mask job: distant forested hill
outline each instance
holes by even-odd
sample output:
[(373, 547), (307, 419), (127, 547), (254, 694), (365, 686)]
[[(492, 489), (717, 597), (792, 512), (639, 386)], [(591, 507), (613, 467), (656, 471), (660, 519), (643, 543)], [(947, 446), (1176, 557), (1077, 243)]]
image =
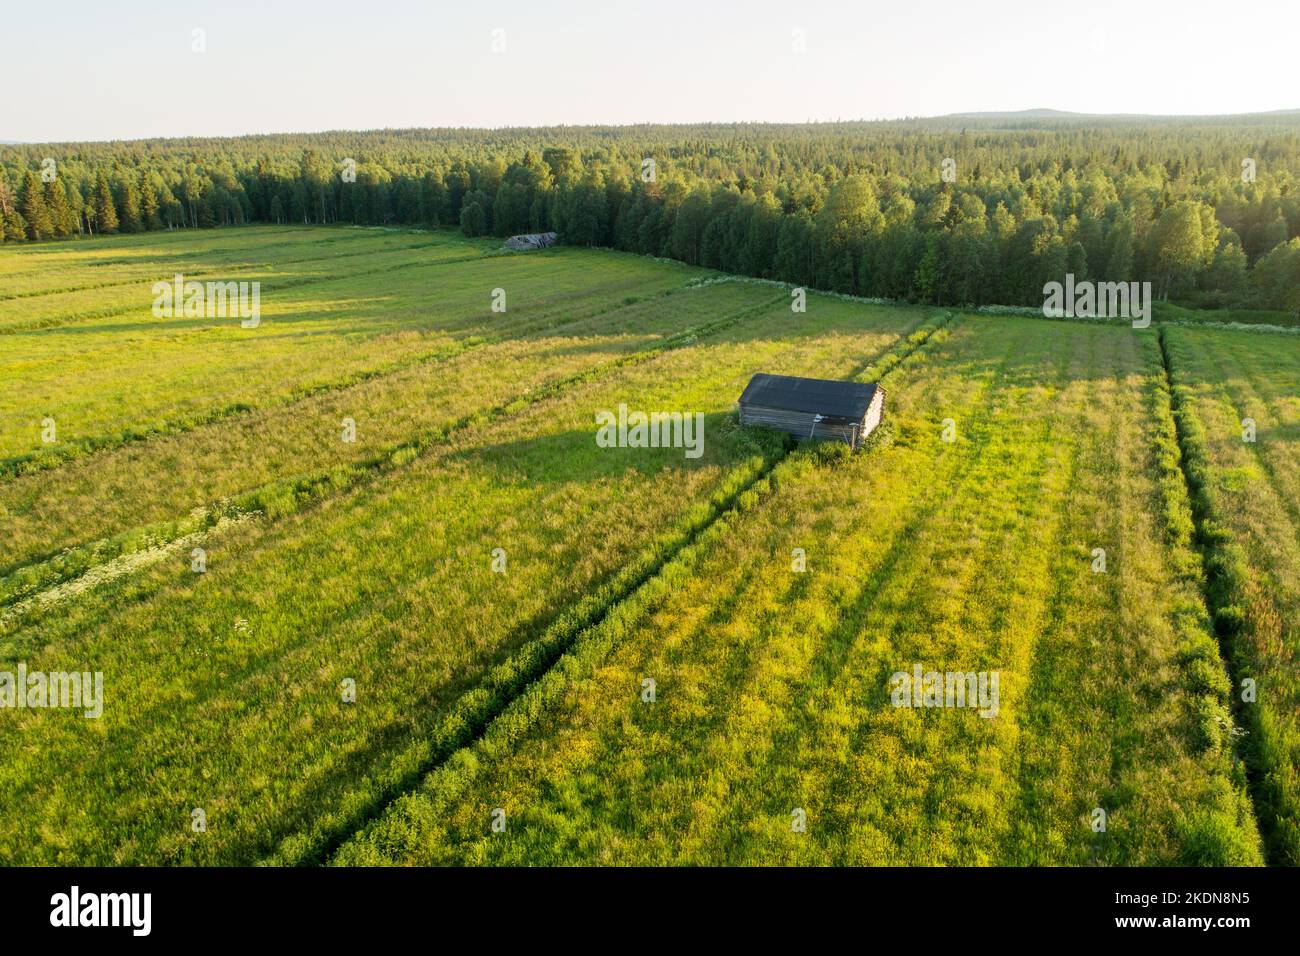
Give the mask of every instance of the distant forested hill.
[(457, 226), (470, 236), (555, 229), (565, 243), (606, 246), (849, 293), (943, 304), (1042, 303), (1042, 285), (1069, 272), (1081, 279), (1151, 280), (1160, 292), (1194, 304), (1300, 310), (1300, 111), (1225, 117), (1099, 116), (1034, 110), (895, 121), (797, 125), (723, 124), (492, 130), (423, 129), (97, 143), (0, 146), (0, 206), (6, 242), (102, 232), (208, 227), (253, 221)]

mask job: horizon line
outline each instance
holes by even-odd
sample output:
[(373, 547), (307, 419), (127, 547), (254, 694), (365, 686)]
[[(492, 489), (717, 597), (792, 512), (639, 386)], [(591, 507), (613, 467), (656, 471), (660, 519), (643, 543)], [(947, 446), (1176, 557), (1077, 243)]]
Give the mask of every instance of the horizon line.
[(928, 115), (907, 115), (893, 117), (786, 120), (706, 120), (683, 122), (654, 122), (650, 121), (558, 123), (531, 125), (506, 124), (497, 126), (394, 126), (355, 128), (336, 127), (332, 128), (220, 134), (185, 133), (172, 136), (132, 136), (104, 139), (23, 140), (0, 140), (0, 146), (68, 145), (196, 140), (227, 140), (337, 134), (361, 134), (416, 131), (509, 133), (521, 131), (717, 127), (738, 126), (761, 127), (799, 127), (865, 125), (966, 119), (981, 120), (1000, 118), (1014, 119), (1145, 120), (1202, 120), (1300, 116), (1300, 107), (1271, 110), (1228, 113), (1100, 113), (1060, 110), (1044, 107), (1035, 107), (1017, 110), (980, 110)]

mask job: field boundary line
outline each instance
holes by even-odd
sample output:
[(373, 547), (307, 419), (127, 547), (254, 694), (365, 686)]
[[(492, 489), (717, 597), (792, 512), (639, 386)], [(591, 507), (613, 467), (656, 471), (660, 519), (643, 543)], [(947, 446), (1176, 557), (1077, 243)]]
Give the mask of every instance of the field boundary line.
[(1250, 664), (1244, 645), (1254, 628), (1246, 606), (1249, 565), (1245, 551), (1223, 516), (1213, 485), (1213, 467), (1203, 426), (1195, 412), (1192, 390), (1177, 370), (1177, 344), (1172, 343), (1164, 326), (1158, 330), (1161, 357), (1169, 394), (1179, 453), (1178, 460), (1189, 498), (1195, 534), (1194, 543), (1202, 558), (1201, 587), (1224, 665), (1230, 677), (1229, 705), (1236, 724), (1244, 728), (1248, 738), (1240, 749), (1256, 817), (1262, 833), (1267, 862), (1276, 865), (1300, 865), (1300, 801), (1295, 790), (1295, 771), (1288, 761), (1286, 742), (1277, 737), (1266, 719), (1263, 702), (1244, 707), (1235, 691), (1249, 674)]
[(1267, 334), (1300, 335), (1300, 326), (1283, 326), (1266, 323), (1219, 322), (1211, 320), (1193, 320), (1181, 319), (1165, 319), (1160, 321), (1159, 326), (1186, 327), (1231, 332), (1249, 332)]
[[(987, 303), (980, 305), (935, 304), (925, 307), (962, 312), (970, 316), (1023, 318), (1079, 324), (1107, 325), (1117, 327), (1130, 326), (1131, 320), (1126, 318), (1050, 315), (1044, 314), (1041, 307)], [(708, 279), (708, 283), (730, 282), (768, 285), (792, 290), (798, 288), (823, 296), (865, 304), (892, 307), (907, 307), (914, 304), (902, 299), (859, 296), (787, 281), (727, 273), (722, 273)], [(1300, 325), (1281, 325), (1265, 323), (1224, 322), (1186, 318), (1164, 318), (1153, 316), (1152, 327), (1163, 325), (1185, 326), (1233, 331), (1248, 331), (1300, 335)], [(681, 260), (652, 257), (657, 261), (676, 262)]]
[[(794, 456), (816, 457), (819, 444), (797, 451), (794, 440), (786, 440), (784, 447), (764, 468), (712, 508), (711, 516), (683, 538), (674, 551), (662, 555), (648, 571), (634, 575), (630, 588), (575, 628), (571, 623), (563, 634), (552, 635), (549, 628), (537, 641), (547, 643), (535, 649), (527, 644), (504, 664), (515, 677), (515, 693), (493, 707), (485, 707), (480, 687), (471, 691), (453, 705), (445, 722), (449, 729), (438, 732), (434, 738), (445, 741), (465, 740), (441, 757), (431, 756), (425, 769), (379, 804), (349, 833), (326, 839), (299, 834), (285, 839), (278, 851), (260, 862), (267, 865), (309, 864), (323, 861), (336, 862), (339, 852), (346, 858), (360, 837), (366, 843), (411, 801), (427, 790), (438, 790), (440, 798), (447, 796), (444, 784), (454, 788), (478, 766), (477, 751), (501, 752), (514, 744), (566, 688), (570, 677), (598, 661), (618, 642), (618, 632), (677, 579), (685, 574), (738, 516), (758, 507), (777, 486), (777, 477)], [(875, 367), (899, 368), (952, 323), (954, 313), (948, 312), (939, 320), (900, 339), (877, 356)], [(477, 726), (465, 726), (464, 710), (478, 710)], [(862, 451), (869, 454), (885, 432), (869, 437)], [(512, 664), (522, 654), (522, 664)]]

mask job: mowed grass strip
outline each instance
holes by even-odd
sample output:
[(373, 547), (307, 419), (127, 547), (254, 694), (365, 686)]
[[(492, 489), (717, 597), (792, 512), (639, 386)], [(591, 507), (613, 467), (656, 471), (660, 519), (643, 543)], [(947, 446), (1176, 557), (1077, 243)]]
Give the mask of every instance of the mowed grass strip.
[[(1214, 653), (1185, 542), (1155, 438), (1172, 441), (1159, 390), (1163, 377), (1151, 337), (1095, 326), (983, 318), (964, 322), (945, 343), (918, 352), (888, 380), (887, 435), (863, 456), (797, 454), (772, 471), (771, 492), (665, 571), (652, 595), (596, 628), (531, 704), (523, 698), (473, 746), (460, 752), (335, 855), (335, 863), (604, 864), (885, 864), (1258, 862), (1258, 839), (1239, 775), (1233, 776), (1231, 733), (1208, 734), (1227, 720), (1222, 669), (1210, 689), (1199, 684), (1197, 662)], [(920, 663), (925, 671), (1000, 672), (998, 716), (984, 719), (976, 709), (904, 709), (891, 704), (891, 675)], [(1107, 573), (1092, 572), (1093, 547), (1108, 547)], [(1109, 813), (1106, 833), (1094, 833), (1091, 814), (1099, 806)], [(505, 833), (491, 831), (497, 809), (506, 812)], [(793, 570), (794, 549), (802, 549), (807, 571)], [(655, 702), (642, 698), (647, 678), (655, 682)], [(942, 441), (947, 418), (955, 428), (953, 443)]]
[(1243, 745), (1254, 780), (1257, 806), (1272, 863), (1300, 865), (1300, 416), (1300, 349), (1289, 336), (1165, 327), (1163, 333), (1179, 414), (1188, 477), (1197, 509), (1198, 538), (1207, 558), (1208, 596), (1233, 674), (1233, 699), (1246, 736)]
[[(435, 757), (429, 736), (491, 669), (630, 564), (671, 546), (785, 447), (775, 437), (744, 432), (735, 424), (731, 405), (754, 370), (851, 375), (925, 317), (923, 313), (814, 300), (807, 315), (791, 315), (785, 295), (769, 310), (704, 339), (556, 392), (547, 399), (468, 427), (455, 441), (375, 482), (274, 522), (239, 525), (210, 544), (207, 574), (190, 574), (188, 560), (144, 570), (68, 602), (61, 619), (43, 621), (42, 649), (26, 656), (30, 668), (102, 670), (106, 674), (105, 715), (95, 722), (62, 712), (21, 712), (0, 728), (7, 752), (26, 754), (0, 771), (11, 812), (0, 823), (4, 858), (13, 862), (250, 862), (301, 834), (307, 848), (332, 826), (349, 827)], [(622, 403), (641, 409), (705, 413), (706, 437), (702, 458), (687, 459), (683, 449), (598, 449), (593, 414)], [(207, 833), (192, 832), (189, 813), (198, 806), (208, 815)], [(493, 548), (506, 554), (507, 573), (492, 573)], [(357, 684), (356, 704), (341, 701), (343, 680)]]
[[(277, 245), (300, 239), (310, 241), (313, 234), (318, 237), (326, 235), (325, 227), (296, 224), (279, 225), (256, 224), (249, 226), (224, 227), (216, 229), (183, 229), (132, 234), (101, 235), (5, 246), (0, 261), (0, 276), (39, 273), (64, 266), (127, 265), (139, 261), (157, 261), (190, 254), (201, 255), (232, 248), (243, 249), (257, 245)], [(380, 233), (395, 234), (397, 230), (349, 228), (350, 233)], [(331, 229), (334, 234), (346, 231)]]
[[(169, 273), (164, 266), (127, 281), (113, 280), (113, 263), (104, 267), (106, 279), (98, 285), (0, 301), (0, 342), (11, 344), (11, 336), (44, 332), (73, 334), (79, 330), (134, 327), (130, 318), (140, 315), (140, 302), (145, 303), (143, 314), (158, 323), (149, 311), (155, 298), (153, 287), (159, 281), (173, 282), (176, 272), (196, 281), (257, 281), (282, 292), (327, 281), (345, 274), (354, 276), (396, 271), (436, 261), (446, 263), (501, 254), (500, 247), (447, 234), (398, 234), (362, 236), (343, 244), (334, 232), (318, 244), (306, 243), (268, 248), (248, 264), (226, 254), (207, 264), (201, 258), (189, 261), (189, 271), (174, 266)], [(239, 236), (230, 236), (230, 242), (238, 242)]]
[[(611, 305), (591, 318), (566, 320), (560, 312), (553, 330), (503, 339), (472, 338), (438, 350), (422, 362), (342, 388), (319, 391), (297, 401), (260, 408), (187, 431), (109, 450), (45, 473), (24, 475), (0, 487), (0, 500), (10, 536), (0, 554), (0, 570), (11, 576), (0, 580), (0, 605), (52, 579), (140, 546), (177, 537), (193, 511), (264, 486), (389, 454), (418, 436), (451, 430), (474, 414), (551, 387), (569, 377), (642, 350), (655, 348), (677, 333), (772, 300), (767, 288), (712, 287), (672, 290), (629, 305)], [(79, 553), (58, 555), (50, 567), (14, 576), (14, 569), (75, 545)], [(345, 419), (355, 423), (354, 441), (345, 441)]]
[(428, 238), (415, 232), (399, 233), (368, 229), (278, 228), (256, 227), (204, 234), (200, 242), (179, 233), (154, 233), (155, 241), (146, 245), (122, 242), (125, 237), (102, 237), (90, 239), (54, 250), (46, 246), (35, 247), (28, 256), (22, 256), (23, 249), (12, 249), (19, 255), (0, 255), (0, 301), (102, 289), (145, 281), (170, 280), (176, 271), (195, 276), (217, 268), (242, 270), (272, 263), (301, 262), (341, 258), (382, 250), (427, 244)]
[[(700, 271), (584, 250), (532, 257), (514, 254), (439, 266), (422, 250), (400, 254), (407, 268), (341, 278), (279, 292), (271, 285), (262, 286), (260, 327), (241, 329), (238, 319), (156, 319), (150, 314), (151, 298), (140, 301), (137, 315), (127, 322), (13, 336), (0, 362), (5, 384), (0, 389), (0, 454), (7, 456), (1, 473), (12, 475), (155, 434), (182, 430), (249, 408), (286, 401), (311, 391), (352, 381), (371, 370), (415, 359), (473, 336), (495, 336), (548, 318), (604, 311), (628, 297), (642, 297), (690, 282)], [(507, 312), (492, 312), (493, 289), (505, 289)], [(43, 420), (54, 419), (57, 442), (44, 443)], [(593, 268), (609, 272), (609, 283), (590, 282)]]
[(260, 226), (256, 239), (244, 228), (209, 230), (186, 230), (62, 239), (37, 243), (6, 245), (0, 258), (0, 277), (43, 273), (49, 278), (48, 269), (64, 266), (74, 268), (80, 265), (90, 268), (98, 263), (127, 264), (137, 260), (153, 260), (186, 254), (187, 250), (210, 250), (229, 244), (228, 235), (239, 234), (238, 245), (244, 247), (255, 242), (274, 244), (287, 241), (296, 235), (304, 236), (311, 227), (287, 226)]

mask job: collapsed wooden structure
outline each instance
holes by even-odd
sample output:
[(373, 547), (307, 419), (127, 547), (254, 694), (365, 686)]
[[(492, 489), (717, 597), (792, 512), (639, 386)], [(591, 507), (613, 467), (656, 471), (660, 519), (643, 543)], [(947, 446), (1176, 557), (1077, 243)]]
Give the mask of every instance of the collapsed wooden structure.
[(510, 237), (504, 242), (507, 248), (521, 251), (545, 248), (556, 244), (558, 237), (556, 232), (547, 232), (532, 234), (523, 234)]

